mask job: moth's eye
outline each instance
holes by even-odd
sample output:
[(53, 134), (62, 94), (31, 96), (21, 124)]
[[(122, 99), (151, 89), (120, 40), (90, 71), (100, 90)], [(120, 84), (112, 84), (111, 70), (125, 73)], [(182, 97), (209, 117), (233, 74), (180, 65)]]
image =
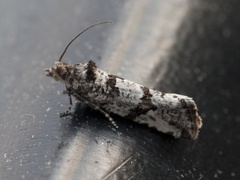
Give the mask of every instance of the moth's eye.
[(54, 75), (54, 77), (53, 75), (54, 80), (59, 81), (59, 78), (58, 77)]

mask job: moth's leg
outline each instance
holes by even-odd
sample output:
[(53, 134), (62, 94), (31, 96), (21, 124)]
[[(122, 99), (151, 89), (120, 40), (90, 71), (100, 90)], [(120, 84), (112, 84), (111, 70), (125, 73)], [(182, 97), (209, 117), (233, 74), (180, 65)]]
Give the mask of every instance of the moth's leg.
[(62, 89), (62, 94), (67, 95), (65, 94), (69, 94), (68, 93), (67, 89), (63, 90)]
[(69, 98), (69, 104), (70, 104), (68, 109), (64, 112), (60, 113), (59, 116), (62, 117), (70, 115), (72, 115), (71, 110), (73, 104), (72, 103), (71, 90), (66, 87), (66, 93), (68, 94)]
[(119, 128), (118, 127), (116, 123), (110, 115), (98, 106), (86, 100), (82, 97), (79, 95), (74, 93), (74, 96), (82, 102), (94, 109), (100, 112), (107, 118), (108, 118), (108, 119), (112, 124), (115, 128)]

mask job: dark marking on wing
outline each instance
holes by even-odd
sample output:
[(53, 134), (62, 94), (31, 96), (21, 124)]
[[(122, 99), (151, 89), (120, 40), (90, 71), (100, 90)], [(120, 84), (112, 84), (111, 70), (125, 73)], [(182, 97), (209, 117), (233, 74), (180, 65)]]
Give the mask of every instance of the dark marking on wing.
[[(181, 99), (179, 100), (182, 106), (182, 108), (186, 109), (186, 114), (189, 115), (185, 117), (189, 117), (189, 122), (191, 123), (191, 127), (188, 131), (183, 129), (182, 132), (183, 133), (182, 137), (187, 137), (185, 138), (192, 137), (190, 138), (195, 139), (197, 136), (198, 132), (199, 124), (201, 124), (201, 119), (197, 114), (197, 109), (194, 103), (190, 101), (188, 102), (185, 101), (187, 100)], [(191, 135), (190, 133), (191, 131)]]
[(87, 69), (86, 74), (86, 81), (91, 82), (95, 82), (96, 78), (96, 73), (97, 67), (95, 63), (91, 60), (87, 63), (86, 71)]
[(128, 115), (126, 116), (125, 117), (129, 119), (134, 119), (139, 116), (147, 113), (148, 111), (153, 110), (153, 111), (157, 110), (157, 107), (154, 105), (153, 105), (151, 97), (152, 97), (152, 95), (149, 90), (149, 88), (141, 86), (142, 92), (143, 90), (143, 95), (141, 99), (141, 102), (139, 103), (137, 107), (131, 109)]
[(117, 87), (116, 86), (116, 79), (117, 77), (113, 75), (108, 74), (110, 75), (108, 75), (108, 80), (106, 81), (106, 85), (109, 90), (109, 94), (108, 95), (114, 98), (118, 97), (120, 94), (119, 88)]
[(165, 95), (165, 93), (162, 93), (161, 96), (163, 99)]

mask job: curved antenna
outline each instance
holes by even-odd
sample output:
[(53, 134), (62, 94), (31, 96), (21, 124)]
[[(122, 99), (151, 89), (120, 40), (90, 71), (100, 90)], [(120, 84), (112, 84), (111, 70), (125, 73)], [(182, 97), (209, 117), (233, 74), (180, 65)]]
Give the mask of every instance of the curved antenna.
[(82, 31), (77, 35), (70, 41), (61, 55), (59, 61), (61, 61), (68, 48), (72, 43), (75, 39), (76, 39), (83, 33), (89, 29), (95, 26), (102, 24), (109, 23), (113, 23), (109, 21), (102, 21), (104, 22), (100, 22), (92, 25)]

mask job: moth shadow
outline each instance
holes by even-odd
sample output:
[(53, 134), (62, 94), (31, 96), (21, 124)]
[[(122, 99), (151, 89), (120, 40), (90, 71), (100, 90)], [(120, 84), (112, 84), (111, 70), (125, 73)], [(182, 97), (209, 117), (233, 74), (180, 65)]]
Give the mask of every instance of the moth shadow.
[(82, 129), (90, 131), (93, 133), (98, 133), (105, 132), (118, 136), (116, 132), (120, 133), (122, 137), (131, 137), (131, 138), (136, 140), (137, 141), (142, 141), (142, 139), (156, 139), (156, 141), (160, 141), (173, 142), (176, 140), (172, 136), (159, 132), (155, 129), (154, 128), (150, 128), (146, 125), (138, 123), (120, 116), (115, 114), (110, 114), (114, 121), (117, 125), (119, 129), (115, 129), (115, 128), (109, 120), (100, 112), (91, 108), (86, 105), (81, 103), (77, 103), (72, 117), (71, 120), (71, 124), (74, 128), (75, 129)]

